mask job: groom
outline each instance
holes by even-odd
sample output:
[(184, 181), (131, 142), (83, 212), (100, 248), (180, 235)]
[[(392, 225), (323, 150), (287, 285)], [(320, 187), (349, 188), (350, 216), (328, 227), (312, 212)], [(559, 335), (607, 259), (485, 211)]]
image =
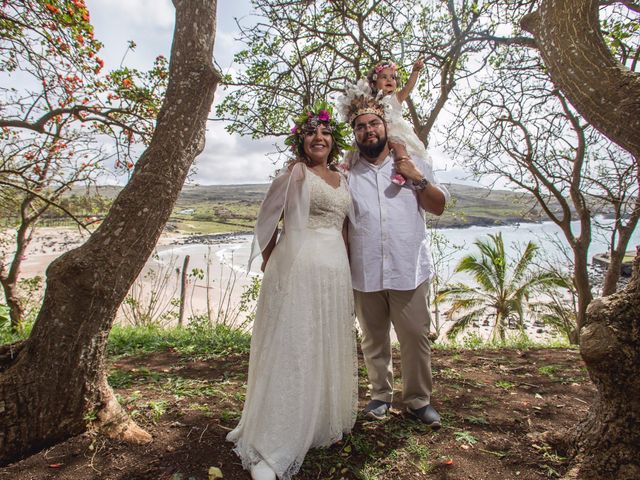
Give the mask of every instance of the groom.
[[(383, 108), (372, 98), (361, 97), (351, 102), (348, 119), (353, 128), (359, 155), (350, 171), (349, 184), (353, 198), (356, 220), (349, 228), (349, 244), (356, 313), (362, 332), (362, 349), (372, 387), (371, 400), (365, 409), (366, 416), (377, 419), (384, 419), (392, 403), (393, 381), (390, 329), (392, 323), (400, 343), (403, 386), (403, 401), (409, 413), (434, 429), (441, 428), (440, 416), (431, 404), (432, 379), (429, 334), (431, 319), (429, 307), (429, 283), (433, 273), (433, 269), (424, 216), (425, 211), (438, 215), (442, 214), (449, 194), (445, 188), (437, 183), (426, 159), (402, 157), (395, 162), (388, 145)], [(394, 169), (408, 180), (402, 187), (391, 182)]]

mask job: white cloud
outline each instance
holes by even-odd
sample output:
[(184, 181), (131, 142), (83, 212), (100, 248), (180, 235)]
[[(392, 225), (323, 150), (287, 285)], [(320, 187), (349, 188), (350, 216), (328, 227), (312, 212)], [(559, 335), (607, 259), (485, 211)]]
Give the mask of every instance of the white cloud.
[(219, 122), (209, 122), (207, 131), (205, 151), (197, 158), (195, 165), (196, 175), (193, 182), (203, 184), (233, 184), (266, 183), (276, 168), (267, 154), (275, 150), (273, 138), (257, 140), (230, 134), (224, 130), (224, 125)]
[[(172, 37), (174, 18), (174, 9), (170, 0), (87, 0), (87, 4), (95, 30), (95, 37), (104, 43), (104, 47), (100, 54), (105, 60), (107, 69), (112, 69), (118, 67), (126, 51), (126, 66), (142, 69), (149, 69), (158, 55), (169, 56)], [(127, 52), (128, 41), (133, 41), (138, 45), (133, 52)]]
[(99, 16), (106, 12), (111, 12), (110, 19), (113, 26), (122, 25), (129, 25), (134, 26), (138, 29), (148, 30), (160, 28), (163, 29), (173, 29), (175, 10), (170, 0), (87, 0), (87, 4), (93, 17), (94, 23), (96, 19), (94, 15)]

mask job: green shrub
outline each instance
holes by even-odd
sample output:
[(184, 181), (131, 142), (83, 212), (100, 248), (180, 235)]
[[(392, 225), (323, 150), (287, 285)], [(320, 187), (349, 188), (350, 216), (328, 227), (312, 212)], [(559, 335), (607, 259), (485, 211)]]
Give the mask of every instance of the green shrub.
[(227, 355), (233, 353), (243, 353), (249, 351), (250, 335), (237, 329), (222, 325), (213, 325), (199, 318), (191, 319), (187, 328), (174, 327), (165, 328), (155, 325), (137, 327), (115, 325), (110, 334), (107, 349), (108, 355), (126, 355), (165, 350), (170, 348), (180, 352), (209, 356)]

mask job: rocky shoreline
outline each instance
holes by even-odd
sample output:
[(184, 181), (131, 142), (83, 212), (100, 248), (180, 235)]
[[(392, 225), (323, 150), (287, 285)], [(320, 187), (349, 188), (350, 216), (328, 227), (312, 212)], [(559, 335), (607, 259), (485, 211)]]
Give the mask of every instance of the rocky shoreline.
[(245, 231), (210, 234), (191, 234), (185, 237), (176, 244), (187, 245), (199, 244), (212, 245), (216, 245), (242, 242), (241, 237), (249, 235), (253, 235), (253, 230), (249, 230)]

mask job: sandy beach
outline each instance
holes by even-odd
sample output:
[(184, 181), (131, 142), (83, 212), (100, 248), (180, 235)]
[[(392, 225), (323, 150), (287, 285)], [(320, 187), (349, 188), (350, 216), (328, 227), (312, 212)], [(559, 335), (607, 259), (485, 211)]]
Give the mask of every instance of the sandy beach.
[[(130, 291), (130, 301), (120, 308), (116, 321), (127, 325), (134, 321), (133, 317), (151, 315), (161, 320), (163, 325), (177, 324), (178, 301), (180, 297), (181, 271), (186, 253), (190, 255), (187, 280), (184, 318), (206, 314), (208, 309), (213, 317), (229, 317), (234, 315), (234, 309), (239, 305), (243, 289), (251, 283), (253, 277), (239, 268), (232, 268), (228, 253), (238, 247), (240, 241), (245, 244), (247, 240), (230, 234), (211, 236), (190, 236), (172, 233), (166, 233), (161, 236), (156, 248), (156, 253), (150, 258)], [(63, 253), (79, 246), (88, 238), (88, 233), (72, 228), (40, 227), (35, 232), (25, 254), (19, 278), (44, 277), (46, 269), (51, 262)], [(200, 247), (200, 256), (191, 253), (196, 245)], [(12, 232), (3, 232), (11, 238)]]

